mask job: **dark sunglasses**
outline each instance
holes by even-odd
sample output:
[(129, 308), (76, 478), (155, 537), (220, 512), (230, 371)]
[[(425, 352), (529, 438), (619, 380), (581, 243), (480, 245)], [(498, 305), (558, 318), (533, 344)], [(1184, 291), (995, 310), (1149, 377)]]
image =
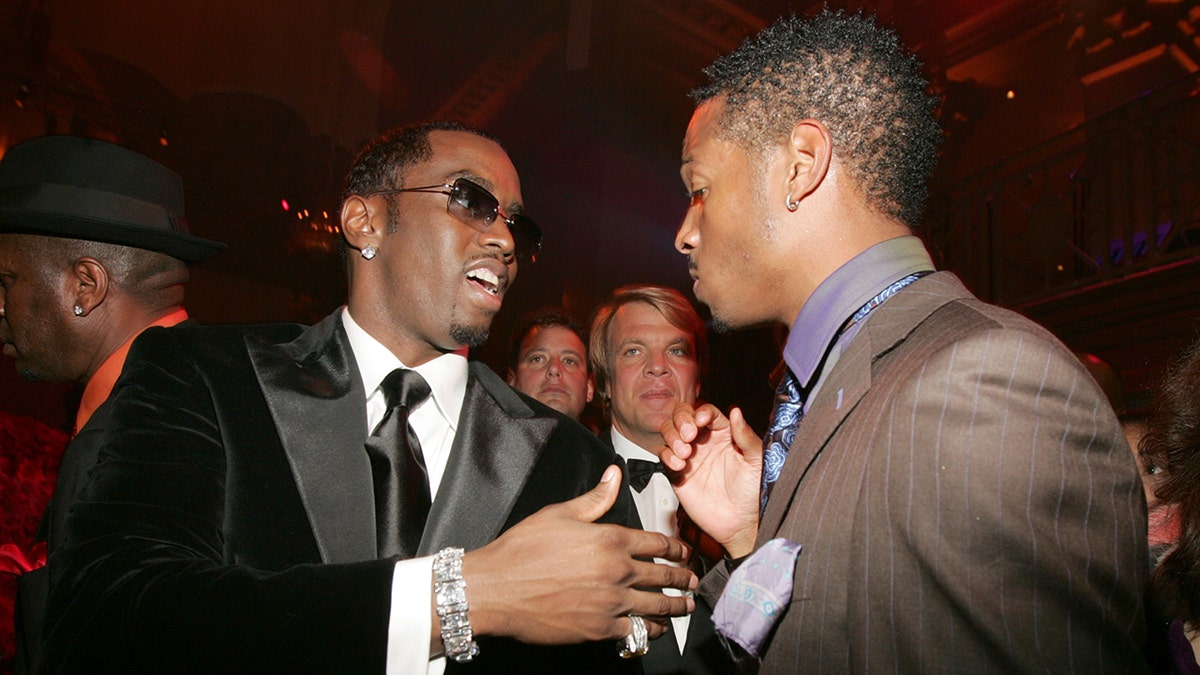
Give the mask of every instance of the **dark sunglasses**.
[(457, 178), (454, 183), (421, 187), (381, 190), (367, 195), (421, 192), (448, 194), (447, 212), (455, 218), (481, 232), (486, 231), (499, 217), (505, 222), (514, 241), (514, 252), (518, 259), (532, 261), (542, 246), (542, 234), (540, 228), (530, 219), (520, 214), (505, 216), (499, 212), (499, 201), (486, 189), (466, 178)]

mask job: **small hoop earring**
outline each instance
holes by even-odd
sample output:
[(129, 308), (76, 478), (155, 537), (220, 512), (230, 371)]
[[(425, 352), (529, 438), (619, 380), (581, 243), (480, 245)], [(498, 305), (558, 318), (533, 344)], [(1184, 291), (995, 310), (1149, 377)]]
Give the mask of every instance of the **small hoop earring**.
[(76, 317), (82, 317), (84, 313), (84, 309), (80, 305), (76, 304), (73, 308), (73, 312)]
[(369, 260), (373, 259), (377, 255), (377, 250), (371, 245), (367, 245), (360, 250), (360, 253), (363, 259)]
[(793, 202), (791, 193), (789, 193), (786, 198), (786, 207), (790, 212), (794, 212), (798, 209), (799, 205), (799, 200)]

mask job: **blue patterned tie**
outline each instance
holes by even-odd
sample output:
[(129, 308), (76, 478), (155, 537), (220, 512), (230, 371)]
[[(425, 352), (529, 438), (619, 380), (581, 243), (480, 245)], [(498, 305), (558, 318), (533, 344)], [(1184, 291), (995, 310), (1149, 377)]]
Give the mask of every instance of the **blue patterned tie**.
[[(795, 438), (799, 422), (803, 416), (806, 393), (801, 387), (789, 367), (785, 372), (776, 391), (776, 403), (769, 426), (763, 441), (764, 452), (763, 457), (762, 484), (760, 494), (760, 514), (764, 512), (770, 488), (778, 480), (792, 442)], [(887, 287), (854, 313), (835, 334), (814, 371), (815, 376), (819, 376), (830, 353), (839, 339), (849, 328), (862, 320), (874, 309), (901, 289), (931, 272), (919, 272), (905, 277)]]
[(762, 484), (760, 494), (760, 514), (764, 511), (770, 486), (778, 479), (790, 446), (795, 437), (799, 422), (803, 415), (804, 398), (797, 381), (790, 369), (786, 369), (776, 391), (776, 402), (768, 429), (764, 436), (764, 448), (762, 478)]

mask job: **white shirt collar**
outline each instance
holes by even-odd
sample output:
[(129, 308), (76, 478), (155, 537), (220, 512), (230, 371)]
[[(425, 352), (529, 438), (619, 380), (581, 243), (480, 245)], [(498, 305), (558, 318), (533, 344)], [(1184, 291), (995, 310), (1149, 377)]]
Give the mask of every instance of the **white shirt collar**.
[(655, 462), (660, 459), (651, 452), (646, 450), (632, 441), (625, 437), (613, 426), (611, 429), (611, 437), (614, 450), (624, 459), (638, 459)]
[[(412, 369), (419, 373), (429, 384), (432, 392), (431, 397), (445, 422), (455, 432), (463, 404), (468, 376), (467, 348), (442, 355)], [(408, 368), (387, 348), (352, 319), (347, 306), (342, 309), (342, 320), (353, 351), (368, 400), (374, 395), (383, 379), (396, 368)], [(417, 409), (424, 407), (423, 403)]]

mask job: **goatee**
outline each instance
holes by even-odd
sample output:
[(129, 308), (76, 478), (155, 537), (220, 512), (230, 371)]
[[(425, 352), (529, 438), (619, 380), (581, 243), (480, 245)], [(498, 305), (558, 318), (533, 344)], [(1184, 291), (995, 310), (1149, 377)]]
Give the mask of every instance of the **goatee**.
[(489, 336), (489, 326), (480, 327), (472, 326), (467, 326), (455, 324), (451, 326), (450, 331), (451, 338), (458, 344), (474, 348), (483, 345), (487, 340)]

